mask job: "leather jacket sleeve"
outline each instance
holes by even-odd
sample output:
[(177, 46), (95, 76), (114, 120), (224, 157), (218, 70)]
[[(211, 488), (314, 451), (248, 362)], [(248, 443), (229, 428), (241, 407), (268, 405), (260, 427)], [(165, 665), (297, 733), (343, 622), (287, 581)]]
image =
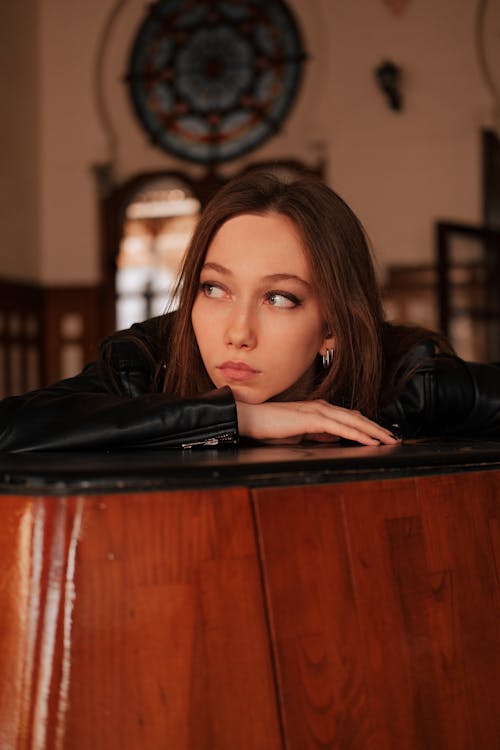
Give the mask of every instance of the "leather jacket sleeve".
[(152, 378), (151, 366), (134, 345), (113, 338), (109, 340), (114, 347), (113, 358), (122, 393), (113, 392), (113, 384), (107, 381), (97, 363), (89, 364), (81, 374), (36, 391), (0, 400), (0, 451), (17, 451), (112, 450), (135, 448), (189, 447), (196, 445), (234, 444), (238, 441), (237, 418), (234, 398), (229, 387), (218, 389), (196, 398), (172, 401), (165, 393), (147, 392)]
[(496, 364), (472, 363), (450, 355), (436, 355), (426, 359), (418, 366), (398, 398), (382, 410), (381, 421), (385, 424), (399, 424), (403, 438), (442, 436), (500, 438), (500, 366)]
[[(81, 374), (39, 390), (0, 401), (0, 451), (122, 450), (132, 448), (140, 449), (230, 444), (239, 442), (235, 401), (230, 388), (225, 387), (192, 399), (176, 400), (151, 388), (154, 364), (161, 357), (158, 345), (158, 322), (153, 320), (132, 327), (134, 337), (112, 336), (105, 345), (111, 353), (116, 379), (109, 378), (97, 362), (88, 365)], [(381, 410), (380, 421), (387, 426), (397, 423), (406, 438), (439, 436), (500, 437), (500, 366), (465, 362), (450, 355), (430, 355), (430, 349), (418, 352), (412, 374), (398, 398)], [(143, 350), (133, 342), (142, 341)]]

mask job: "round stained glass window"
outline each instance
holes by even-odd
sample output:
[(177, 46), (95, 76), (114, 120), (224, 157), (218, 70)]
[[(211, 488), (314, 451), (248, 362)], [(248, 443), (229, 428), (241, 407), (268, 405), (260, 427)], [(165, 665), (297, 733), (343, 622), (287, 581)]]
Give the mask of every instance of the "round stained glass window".
[(279, 130), (296, 96), (300, 82), (305, 53), (298, 27), (289, 9), (282, 0), (160, 0), (151, 7), (135, 38), (126, 78), (135, 112), (154, 144), (179, 157), (195, 163), (213, 164), (234, 159), (256, 148)]

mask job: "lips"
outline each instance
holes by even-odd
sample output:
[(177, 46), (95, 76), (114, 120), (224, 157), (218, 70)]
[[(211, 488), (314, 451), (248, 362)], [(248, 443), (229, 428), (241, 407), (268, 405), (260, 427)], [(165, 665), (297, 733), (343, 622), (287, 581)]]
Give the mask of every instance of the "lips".
[(239, 362), (227, 361), (218, 366), (217, 369), (220, 370), (226, 379), (236, 381), (241, 381), (248, 380), (260, 374), (260, 371), (252, 368), (244, 362)]

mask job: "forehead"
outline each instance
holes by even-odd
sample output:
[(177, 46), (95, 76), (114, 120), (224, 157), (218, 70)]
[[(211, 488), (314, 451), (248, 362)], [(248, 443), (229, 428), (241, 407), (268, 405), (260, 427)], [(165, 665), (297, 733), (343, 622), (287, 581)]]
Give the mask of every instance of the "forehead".
[(208, 249), (205, 262), (216, 262), (230, 269), (247, 268), (260, 269), (263, 275), (275, 273), (293, 273), (307, 280), (311, 277), (308, 257), (302, 239), (294, 222), (285, 215), (277, 213), (266, 214), (244, 214), (231, 218), (222, 225), (215, 235)]

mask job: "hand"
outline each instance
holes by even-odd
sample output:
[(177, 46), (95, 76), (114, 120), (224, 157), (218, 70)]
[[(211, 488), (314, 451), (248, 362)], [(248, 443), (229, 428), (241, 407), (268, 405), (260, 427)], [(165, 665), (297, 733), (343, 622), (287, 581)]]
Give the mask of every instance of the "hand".
[(343, 438), (366, 445), (395, 444), (399, 442), (389, 431), (364, 416), (360, 412), (333, 405), (323, 400), (294, 402), (267, 402), (260, 404), (251, 404), (236, 402), (239, 429), (240, 435), (262, 440), (303, 439), (318, 440), (322, 442)]

